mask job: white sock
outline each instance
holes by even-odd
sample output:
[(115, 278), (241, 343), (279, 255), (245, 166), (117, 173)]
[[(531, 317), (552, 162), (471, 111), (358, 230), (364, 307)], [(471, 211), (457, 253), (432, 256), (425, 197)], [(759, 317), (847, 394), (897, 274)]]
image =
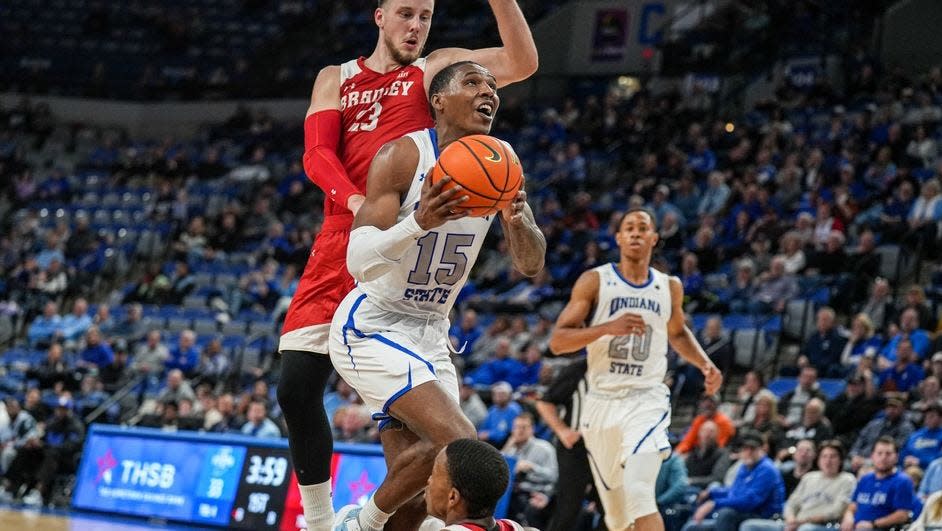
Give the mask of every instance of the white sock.
[(366, 503), (359, 514), (358, 520), (361, 527), (362, 531), (382, 531), (385, 524), (394, 513), (386, 513), (379, 509), (375, 503), (374, 499), (372, 496)]
[(299, 485), (305, 521), (309, 531), (330, 531), (333, 525), (334, 515), (331, 496), (331, 480), (329, 479), (322, 483), (310, 485)]

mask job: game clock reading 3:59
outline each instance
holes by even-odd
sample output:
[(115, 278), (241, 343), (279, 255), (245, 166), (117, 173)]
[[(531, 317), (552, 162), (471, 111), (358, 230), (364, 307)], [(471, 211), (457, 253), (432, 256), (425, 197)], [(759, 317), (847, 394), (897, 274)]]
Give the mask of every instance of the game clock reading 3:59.
[(290, 472), (287, 449), (250, 447), (247, 452), (236, 497), (231, 516), (230, 526), (235, 528), (254, 529), (276, 526), (284, 511), (286, 483), (290, 477)]

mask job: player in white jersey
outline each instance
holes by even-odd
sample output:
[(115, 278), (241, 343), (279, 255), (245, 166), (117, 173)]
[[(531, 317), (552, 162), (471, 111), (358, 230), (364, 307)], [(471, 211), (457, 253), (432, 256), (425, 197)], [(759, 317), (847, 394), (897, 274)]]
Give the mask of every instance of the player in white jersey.
[(616, 237), (621, 261), (588, 270), (577, 280), (568, 303), (558, 318), (549, 346), (554, 354), (568, 353), (586, 348), (588, 355), (588, 391), (580, 431), (585, 442), (594, 479), (605, 510), (605, 521), (609, 530), (618, 531), (633, 526), (636, 531), (663, 530), (664, 526), (655, 502), (655, 484), (661, 462), (670, 453), (666, 432), (670, 422), (670, 393), (663, 381), (666, 374), (668, 343), (686, 360), (699, 368), (705, 376), (707, 393), (716, 393), (722, 382), (722, 376), (685, 324), (682, 306), (683, 290), (681, 281), (650, 268), (652, 253), (658, 239), (653, 214), (641, 208), (632, 208), (622, 217)]
[[(446, 66), (431, 82), (429, 96), (437, 128), (410, 134), (381, 148), (370, 167), (365, 203), (356, 215), (347, 255), (348, 270), (359, 283), (342, 301), (332, 321), (329, 342), (330, 357), (339, 374), (357, 390), (379, 424), (389, 472), (373, 496), (362, 509), (349, 507), (338, 512), (335, 529), (381, 530), (391, 514), (408, 502), (420, 498), (438, 450), (456, 439), (475, 437), (475, 430), (459, 408), (457, 377), (449, 356), (448, 316), (457, 295), (464, 284), (494, 217), (499, 217), (510, 246), (514, 267), (529, 277), (543, 269), (546, 241), (537, 226), (522, 190), (510, 207), (489, 218), (473, 218), (460, 206), (468, 198), (456, 187), (442, 193), (447, 177), (433, 186), (425, 176), (432, 168), (441, 149), (464, 135), (488, 133), (499, 102), (494, 77), (483, 67), (470, 61)], [(416, 529), (424, 516), (424, 511), (403, 528)]]

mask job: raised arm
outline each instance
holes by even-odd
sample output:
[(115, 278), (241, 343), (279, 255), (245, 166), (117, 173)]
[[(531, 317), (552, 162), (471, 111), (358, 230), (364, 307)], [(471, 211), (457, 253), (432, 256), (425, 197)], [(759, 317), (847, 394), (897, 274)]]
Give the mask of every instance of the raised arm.
[(530, 277), (535, 276), (544, 267), (546, 250), (546, 242), (543, 234), (537, 225), (531, 209), (526, 201), (526, 192), (521, 189), (512, 204), (500, 213), (500, 218), (503, 229), (508, 242), (514, 268), (523, 274)]
[(717, 392), (722, 384), (722, 375), (715, 365), (699, 344), (690, 329), (686, 326), (682, 304), (683, 298), (683, 287), (679, 279), (671, 277), (669, 281), (672, 301), (672, 310), (671, 317), (668, 323), (668, 337), (671, 347), (688, 362), (699, 368), (704, 375), (707, 394), (713, 394)]
[(369, 171), (366, 196), (363, 205), (355, 217), (347, 252), (347, 267), (354, 279), (360, 282), (375, 280), (390, 271), (399, 261), (416, 241), (428, 231), (450, 220), (465, 217), (468, 213), (459, 205), (469, 197), (459, 194), (461, 188), (456, 186), (442, 193), (443, 186), (451, 179), (447, 176), (431, 187), (429, 178), (425, 180), (418, 208), (402, 220), (398, 220), (401, 197), (408, 192), (419, 160), (418, 149), (412, 140), (404, 137), (383, 146), (374, 158)]
[(340, 66), (332, 65), (324, 68), (319, 72), (312, 90), (311, 101), (305, 118), (304, 129), (305, 152), (302, 160), (306, 175), (316, 185), (333, 201), (348, 208), (352, 213), (356, 214), (364, 199), (363, 192), (353, 183), (338, 156), (343, 127), (340, 106)]
[(455, 62), (469, 60), (479, 63), (493, 73), (500, 87), (529, 78), (538, 68), (538, 53), (528, 24), (516, 0), (489, 0), (496, 22), (502, 45), (501, 47), (472, 50), (457, 48), (442, 48), (429, 54), (426, 70), (425, 81), (426, 91), (435, 74), (444, 67)]

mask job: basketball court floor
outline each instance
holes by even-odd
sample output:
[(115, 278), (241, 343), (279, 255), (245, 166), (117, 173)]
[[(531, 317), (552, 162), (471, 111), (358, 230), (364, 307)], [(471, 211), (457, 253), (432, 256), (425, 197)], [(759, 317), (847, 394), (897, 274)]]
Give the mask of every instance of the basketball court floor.
[(171, 530), (194, 529), (187, 527), (152, 525), (142, 520), (129, 520), (117, 517), (68, 513), (53, 513), (30, 510), (19, 510), (8, 507), (0, 507), (0, 530), (20, 531), (25, 530), (58, 531), (152, 531), (156, 529)]

